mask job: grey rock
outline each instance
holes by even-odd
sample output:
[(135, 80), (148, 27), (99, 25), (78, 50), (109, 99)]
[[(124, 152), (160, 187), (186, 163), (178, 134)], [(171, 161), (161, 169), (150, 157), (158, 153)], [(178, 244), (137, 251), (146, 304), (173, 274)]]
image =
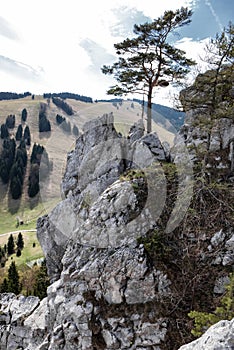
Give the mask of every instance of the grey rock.
[(145, 129), (143, 119), (141, 119), (134, 123), (134, 124), (130, 129), (129, 134), (128, 136), (131, 142), (138, 140), (144, 136)]
[(152, 153), (154, 156), (155, 154), (156, 159), (160, 161), (161, 160), (166, 160), (166, 156), (165, 151), (159, 138), (156, 132), (153, 132), (142, 137), (140, 140), (142, 143), (146, 144)]
[(234, 347), (234, 319), (231, 321), (223, 320), (212, 326), (198, 339), (189, 344), (183, 346), (178, 349), (181, 350), (232, 350)]
[(230, 278), (227, 276), (222, 276), (215, 281), (214, 289), (214, 293), (217, 294), (221, 294), (221, 296), (224, 292), (225, 294), (226, 288), (226, 284), (227, 286), (230, 282)]

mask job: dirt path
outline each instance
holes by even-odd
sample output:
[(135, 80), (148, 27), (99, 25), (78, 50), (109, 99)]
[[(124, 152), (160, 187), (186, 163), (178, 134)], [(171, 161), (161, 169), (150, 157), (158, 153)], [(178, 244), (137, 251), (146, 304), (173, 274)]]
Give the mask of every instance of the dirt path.
[(0, 237), (6, 236), (12, 234), (13, 234), (13, 235), (21, 232), (22, 233), (31, 232), (35, 232), (38, 230), (34, 229), (30, 229), (26, 230), (22, 230), (12, 231), (6, 233), (0, 234)]

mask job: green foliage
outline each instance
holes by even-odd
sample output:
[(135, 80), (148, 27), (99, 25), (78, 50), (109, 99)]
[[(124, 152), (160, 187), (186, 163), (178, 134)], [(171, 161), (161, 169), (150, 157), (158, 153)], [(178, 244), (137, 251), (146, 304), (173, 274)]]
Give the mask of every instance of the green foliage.
[(188, 73), (190, 66), (195, 64), (195, 62), (186, 58), (184, 51), (174, 47), (170, 43), (169, 38), (172, 33), (179, 28), (191, 22), (191, 18), (192, 12), (186, 8), (182, 7), (174, 12), (170, 10), (165, 12), (162, 16), (152, 22), (134, 26), (134, 31), (135, 37), (132, 39), (127, 38), (122, 42), (114, 45), (116, 52), (119, 56), (119, 60), (111, 66), (102, 66), (102, 73), (113, 75), (117, 81), (117, 85), (111, 87), (106, 93), (118, 96), (130, 93), (143, 93), (147, 95), (147, 132), (151, 132), (151, 120), (152, 96), (154, 88), (167, 86), (170, 84), (178, 84), (181, 79)]
[(61, 116), (62, 115), (57, 114), (56, 117), (56, 121), (59, 126), (66, 132), (71, 133), (71, 126), (70, 121), (67, 121), (66, 118)]
[(163, 241), (163, 236), (162, 232), (161, 232), (156, 229), (148, 233), (146, 237), (140, 237), (138, 240), (138, 244), (143, 244), (145, 249), (150, 256), (152, 257), (156, 257), (160, 259), (165, 255), (167, 250), (166, 246)]
[(145, 176), (145, 174), (143, 170), (141, 169), (132, 169), (130, 170), (124, 174), (120, 176), (120, 180), (125, 181), (130, 181), (136, 179), (144, 178)]
[(23, 129), (21, 124), (19, 124), (17, 130), (15, 138), (16, 138), (16, 141), (18, 141), (22, 140), (23, 133)]
[(6, 119), (6, 124), (7, 128), (12, 129), (15, 127), (15, 115), (8, 115)]
[(22, 111), (21, 118), (22, 122), (26, 122), (27, 118), (27, 111), (25, 107)]
[(40, 297), (38, 298), (43, 299), (47, 294), (47, 288), (49, 285), (49, 279), (47, 273), (46, 263), (44, 259), (39, 270), (36, 275), (36, 278), (34, 286), (34, 295)]
[(74, 113), (71, 106), (70, 106), (62, 99), (58, 97), (52, 97), (52, 102), (58, 107), (62, 109), (65, 113), (69, 115), (73, 115)]
[(13, 199), (17, 199), (21, 197), (23, 188), (24, 177), (27, 163), (27, 152), (25, 146), (25, 142), (21, 141), (16, 151), (16, 155), (15, 159), (14, 164), (12, 167), (10, 175), (10, 191)]
[(4, 278), (3, 282), (0, 287), (0, 292), (3, 293), (9, 292), (9, 289), (8, 282), (7, 278)]
[(6, 125), (7, 124), (2, 124), (1, 127), (1, 139), (5, 139), (9, 137), (9, 134), (8, 129)]
[(45, 103), (40, 103), (39, 120), (39, 132), (50, 132), (51, 130), (51, 125), (48, 119), (46, 114), (47, 106)]
[(30, 168), (29, 182), (28, 187), (28, 194), (30, 198), (34, 197), (38, 193), (40, 188), (39, 187), (39, 165), (37, 164), (32, 164)]
[(192, 311), (187, 315), (194, 320), (194, 328), (191, 332), (194, 336), (198, 337), (202, 335), (210, 326), (216, 323), (221, 320), (231, 320), (234, 316), (234, 274), (230, 274), (230, 283), (226, 287), (226, 291), (225, 295), (221, 298), (220, 306), (216, 307), (213, 313), (209, 313), (196, 311)]
[(2, 152), (0, 158), (0, 176), (2, 179), (3, 183), (8, 183), (10, 177), (10, 173), (12, 166), (14, 162), (15, 154), (16, 144), (14, 139), (4, 139), (3, 143), (3, 147)]
[(182, 103), (185, 109), (200, 108), (200, 113), (194, 125), (204, 126), (205, 130), (209, 133), (214, 124), (215, 121), (220, 118), (233, 118), (233, 109), (234, 105), (233, 98), (233, 94), (231, 93), (234, 79), (234, 48), (234, 25), (230, 22), (227, 28), (223, 29), (222, 33), (216, 35), (215, 39), (211, 39), (210, 43), (206, 46), (206, 56), (204, 59), (211, 69), (206, 72), (198, 75), (194, 84), (190, 89), (196, 90), (192, 97), (189, 93), (187, 99), (182, 90), (180, 97)]
[(21, 249), (17, 249), (16, 256), (19, 257), (21, 256)]
[(8, 255), (10, 255), (14, 253), (15, 249), (15, 245), (13, 235), (11, 234), (8, 239), (7, 247), (7, 251)]
[(24, 242), (23, 237), (21, 232), (19, 232), (16, 243), (18, 249), (22, 250), (24, 247)]
[(39, 191), (39, 171), (41, 179), (45, 178), (49, 174), (51, 167), (51, 165), (49, 161), (48, 154), (43, 146), (40, 145), (35, 143), (32, 151), (30, 160), (31, 164), (30, 171), (28, 186), (28, 194), (31, 198), (35, 196)]
[(30, 130), (28, 126), (26, 126), (24, 130), (23, 139), (24, 139), (26, 144), (29, 146), (31, 145), (31, 137)]
[(13, 261), (10, 266), (8, 272), (8, 291), (16, 294), (17, 296), (20, 292), (20, 288), (19, 277), (18, 271), (16, 267), (15, 262)]

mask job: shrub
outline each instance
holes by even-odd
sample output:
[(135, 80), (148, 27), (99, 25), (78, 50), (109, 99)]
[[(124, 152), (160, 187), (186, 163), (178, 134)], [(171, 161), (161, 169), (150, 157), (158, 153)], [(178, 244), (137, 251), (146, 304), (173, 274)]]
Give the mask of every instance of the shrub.
[(213, 313), (209, 313), (196, 311), (192, 311), (187, 315), (194, 320), (194, 327), (191, 332), (194, 336), (199, 337), (212, 325), (223, 319), (227, 320), (231, 320), (234, 316), (234, 300), (233, 296), (234, 288), (234, 272), (230, 276), (230, 283), (226, 287), (226, 291), (225, 295), (221, 298), (220, 306), (216, 307)]

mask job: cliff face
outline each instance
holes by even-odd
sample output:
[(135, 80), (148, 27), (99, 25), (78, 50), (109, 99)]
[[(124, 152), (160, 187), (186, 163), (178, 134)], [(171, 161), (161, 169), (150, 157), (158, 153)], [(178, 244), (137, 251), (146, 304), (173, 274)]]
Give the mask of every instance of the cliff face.
[[(232, 177), (233, 133), (234, 122), (231, 116), (216, 121), (204, 138), (202, 127), (194, 126), (198, 109), (186, 105), (188, 112), (187, 124), (182, 128), (171, 156), (155, 134), (144, 135), (144, 129), (141, 121), (132, 127), (128, 139), (119, 135), (114, 128), (112, 115), (106, 115), (85, 125), (83, 134), (79, 136), (74, 150), (68, 156), (67, 166), (62, 185), (64, 199), (46, 216), (38, 220), (38, 237), (46, 257), (51, 284), (48, 289), (47, 298), (40, 302), (36, 297), (17, 297), (11, 294), (2, 294), (0, 304), (0, 329), (1, 349), (54, 350), (114, 349), (173, 350), (193, 338), (189, 335), (192, 326), (186, 314), (193, 308), (212, 310), (213, 302), (224, 292), (224, 284), (234, 264), (234, 242), (232, 197), (233, 193)], [(199, 167), (199, 173), (194, 173), (194, 195), (189, 198), (191, 203), (184, 218), (177, 223), (176, 219), (183, 210), (185, 191), (183, 181), (190, 175), (177, 168), (179, 159), (184, 159), (184, 148), (191, 150), (188, 157), (194, 161), (194, 172)], [(227, 329), (232, 323), (224, 323), (228, 336), (225, 346), (233, 343), (233, 337)], [(223, 187), (215, 186), (208, 181), (216, 174)], [(172, 217), (174, 205), (178, 205), (171, 224), (172, 230), (166, 229), (168, 219)], [(206, 151), (205, 158), (198, 146), (205, 142)], [(197, 343), (201, 349), (207, 338)], [(214, 140), (218, 133), (219, 139), (214, 149)], [(185, 93), (193, 94), (192, 87)], [(224, 169), (223, 174), (214, 169)], [(175, 162), (169, 162), (172, 156)], [(219, 341), (214, 336), (214, 343)]]

